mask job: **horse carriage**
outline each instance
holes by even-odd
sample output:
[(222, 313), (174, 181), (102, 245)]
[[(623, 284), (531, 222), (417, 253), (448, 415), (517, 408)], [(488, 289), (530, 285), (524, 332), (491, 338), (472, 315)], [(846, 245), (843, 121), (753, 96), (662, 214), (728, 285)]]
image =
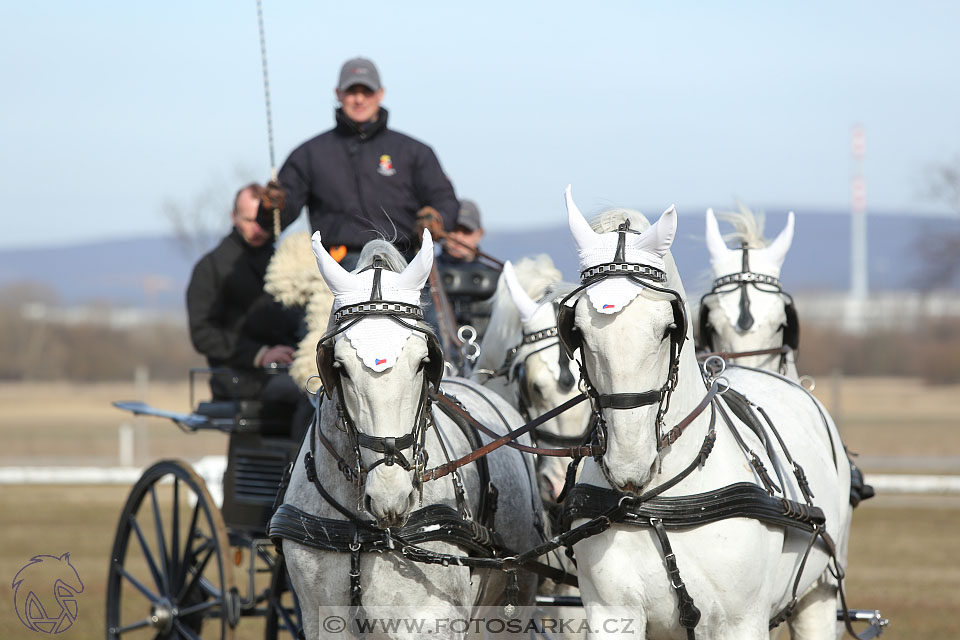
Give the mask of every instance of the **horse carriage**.
[[(232, 444), (222, 516), (211, 506), (202, 485), (183, 464), (161, 463), (150, 468), (127, 501), (115, 547), (108, 604), (108, 631), (112, 637), (147, 626), (163, 637), (199, 637), (199, 620), (216, 617), (224, 638), (239, 618), (262, 602), (273, 632), (302, 624), (307, 637), (335, 637), (319, 614), (335, 605), (351, 622), (401, 606), (408, 615), (448, 617), (481, 604), (511, 618), (523, 605), (583, 605), (588, 629), (603, 630), (602, 616), (627, 610), (641, 637), (766, 638), (770, 629), (788, 620), (794, 638), (836, 638), (838, 619), (858, 638), (875, 637), (886, 623), (876, 611), (848, 610), (841, 588), (851, 513), (847, 459), (829, 414), (790, 374), (730, 366), (716, 355), (701, 366), (693, 352), (684, 291), (669, 251), (677, 221), (671, 208), (654, 225), (622, 211), (592, 230), (567, 192), (568, 215), (583, 270), (581, 284), (541, 287), (535, 296), (507, 266), (502, 291), (515, 310), (509, 331), (499, 325), (497, 300), (474, 372), (476, 381), (444, 376), (443, 352), (418, 303), (433, 263), (430, 238), (408, 266), (385, 242), (372, 248), (352, 274), (339, 267), (314, 236), (316, 263), (336, 300), (329, 325), (315, 341), (317, 374), (322, 381), (316, 414), (302, 447), (279, 446), (268, 465), (261, 454), (275, 444), (262, 432), (253, 448)], [(129, 547), (149, 548), (140, 514), (144, 504), (164, 553), (145, 559), (147, 579), (137, 579), (124, 563)], [(251, 588), (243, 597), (226, 575), (229, 547), (249, 550)], [(257, 488), (259, 501), (246, 522), (227, 517), (228, 495)], [(129, 622), (115, 584), (148, 599), (150, 616)], [(263, 560), (271, 576), (269, 590), (254, 594), (254, 556)], [(189, 429), (214, 427), (214, 417), (168, 416)], [(169, 516), (161, 516), (159, 489), (171, 475), (173, 506)], [(530, 452), (540, 459), (572, 458), (565, 472), (534, 464)], [(288, 583), (299, 596), (301, 619), (281, 597)], [(197, 496), (191, 511), (178, 505), (181, 484)], [(174, 533), (186, 516), (190, 533), (166, 535), (163, 523), (172, 521)], [(743, 258), (743, 276), (724, 284), (746, 283), (752, 273)], [(858, 619), (869, 624), (858, 636), (849, 625)], [(580, 591), (549, 590), (549, 585), (579, 586)], [(268, 484), (281, 485), (275, 502)]]
[(299, 616), (283, 565), (266, 535), (266, 525), (275, 506), (277, 488), (301, 444), (290, 437), (292, 413), (289, 405), (250, 399), (193, 403), (195, 378), (206, 375), (232, 377), (229, 370), (195, 369), (190, 372), (191, 405), (195, 410), (188, 414), (165, 411), (137, 402), (115, 402), (116, 407), (140, 415), (168, 418), (186, 432), (217, 431), (229, 436), (227, 463), (222, 489), (222, 505), (218, 505), (204, 479), (183, 460), (162, 460), (148, 467), (134, 486), (121, 513), (113, 545), (107, 590), (106, 625), (108, 638), (231, 638), (242, 617), (265, 617), (265, 639), (298, 638)]

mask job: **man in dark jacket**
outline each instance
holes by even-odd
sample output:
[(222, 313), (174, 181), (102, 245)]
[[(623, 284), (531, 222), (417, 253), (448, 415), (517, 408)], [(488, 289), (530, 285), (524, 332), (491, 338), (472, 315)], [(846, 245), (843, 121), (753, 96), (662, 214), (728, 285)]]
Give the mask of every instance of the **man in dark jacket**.
[(186, 294), (190, 334), (195, 349), (206, 357), (211, 368), (232, 368), (234, 374), (224, 376), (214, 375), (210, 381), (215, 399), (255, 398), (293, 403), (297, 402), (299, 393), (293, 381), (284, 373), (269, 375), (263, 369), (291, 364), (301, 325), (298, 315), (286, 309), (263, 290), (265, 271), (274, 251), (270, 234), (257, 224), (256, 218), (262, 187), (251, 183), (237, 192), (232, 213), (233, 229), (216, 248), (204, 256), (195, 266)]
[(446, 238), (436, 262), (444, 289), (453, 309), (458, 325), (472, 325), (477, 331), (476, 342), (482, 338), (488, 324), (492, 306), (492, 297), (496, 290), (499, 272), (477, 259), (477, 251), (484, 234), (480, 211), (476, 203), (471, 200), (462, 199), (455, 227), (446, 232)]
[(341, 263), (352, 269), (359, 251), (367, 241), (380, 237), (390, 238), (401, 252), (410, 256), (418, 243), (417, 214), (426, 207), (436, 210), (442, 219), (433, 223), (449, 229), (454, 228), (459, 207), (453, 188), (431, 147), (387, 127), (388, 111), (379, 105), (385, 94), (376, 68), (370, 60), (357, 58), (347, 61), (342, 67), (336, 94), (341, 106), (336, 110), (336, 127), (309, 140), (293, 151), (279, 171), (278, 181), (269, 183), (262, 199), (257, 221), (266, 229), (274, 231), (274, 210), (278, 214), (280, 227), (284, 228), (296, 219), (305, 204), (308, 208), (311, 229), (320, 231), (325, 245), (336, 258), (349, 257)]

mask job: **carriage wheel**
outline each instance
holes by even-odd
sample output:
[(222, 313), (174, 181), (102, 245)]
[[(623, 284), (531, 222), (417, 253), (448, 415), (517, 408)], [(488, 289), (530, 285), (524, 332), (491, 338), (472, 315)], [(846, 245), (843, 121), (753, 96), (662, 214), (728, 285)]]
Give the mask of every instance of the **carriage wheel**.
[(140, 638), (185, 639), (209, 638), (232, 639), (239, 612), (232, 566), (227, 562), (229, 547), (224, 521), (200, 477), (182, 461), (164, 460), (147, 469), (133, 488), (119, 520), (111, 558), (107, 589), (106, 623), (108, 640), (135, 640)]
[(293, 589), (290, 584), (283, 556), (278, 556), (272, 574), (267, 604), (265, 640), (274, 640), (290, 638), (294, 640), (298, 640), (301, 627), (300, 613)]

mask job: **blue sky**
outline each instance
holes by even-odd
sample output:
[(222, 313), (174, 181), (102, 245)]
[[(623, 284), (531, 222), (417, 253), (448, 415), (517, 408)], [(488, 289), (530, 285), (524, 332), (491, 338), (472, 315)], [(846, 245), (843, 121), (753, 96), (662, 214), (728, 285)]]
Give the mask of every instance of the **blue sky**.
[[(942, 2), (672, 3), (624, 2), (396, 2), (336, 3), (263, 0), (278, 163), (300, 142), (333, 125), (333, 89), (341, 62), (359, 53), (377, 61), (384, 82), (391, 125), (432, 145), (460, 195), (477, 200), (491, 228), (530, 228), (563, 221), (562, 188), (569, 182), (584, 212), (617, 203), (655, 214), (675, 202), (681, 215), (701, 216), (704, 206), (729, 207), (735, 195), (757, 208), (845, 209), (849, 202), (851, 126), (861, 122), (867, 130), (867, 203), (870, 211), (945, 211), (923, 195), (928, 167), (960, 156), (959, 4)], [(27, 2), (8, 5), (0, 75), (5, 97), (0, 108), (0, 173), (7, 225), (0, 249), (170, 233), (165, 201), (188, 207), (202, 193), (217, 189), (226, 216), (230, 192), (245, 178), (266, 179), (269, 168), (255, 1), (243, 2)]]

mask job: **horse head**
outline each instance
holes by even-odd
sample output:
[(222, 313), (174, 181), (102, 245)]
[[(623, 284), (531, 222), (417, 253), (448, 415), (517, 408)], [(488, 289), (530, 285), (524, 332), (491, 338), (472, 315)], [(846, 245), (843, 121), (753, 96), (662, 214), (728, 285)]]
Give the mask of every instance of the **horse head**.
[[(709, 250), (714, 283), (711, 293), (704, 296), (700, 311), (700, 341), (709, 351), (744, 352), (774, 348), (785, 345), (796, 348), (795, 321), (792, 317), (792, 300), (780, 291), (779, 278), (781, 268), (792, 241), (795, 215), (790, 211), (784, 230), (770, 243), (763, 238), (761, 224), (753, 213), (746, 209), (722, 216), (734, 223), (742, 243), (738, 249), (729, 249), (719, 231), (716, 215), (710, 209), (706, 215), (706, 242)], [(760, 366), (772, 360), (769, 355), (746, 356), (737, 362), (750, 366)]]
[(363, 489), (362, 504), (382, 528), (404, 524), (414, 505), (425, 459), (423, 445), (429, 412), (428, 385), (438, 385), (443, 371), (443, 355), (436, 338), (424, 321), (419, 297), (433, 264), (433, 245), (429, 232), (424, 232), (422, 248), (408, 266), (395, 248), (383, 240), (366, 244), (355, 272), (347, 272), (324, 249), (318, 232), (313, 235), (314, 252), (322, 275), (335, 297), (330, 328), (318, 351), (318, 365), (326, 394), (338, 404), (339, 425), (352, 444)]
[[(579, 394), (579, 372), (575, 355), (571, 359), (557, 337), (556, 305), (560, 298), (552, 287), (538, 303), (529, 296), (517, 276), (512, 264), (508, 261), (504, 267), (503, 276), (510, 297), (519, 312), (522, 338), (514, 353), (508, 375), (518, 388), (520, 410), (527, 420), (533, 419), (548, 412)], [(589, 425), (590, 416), (589, 405), (583, 403), (566, 410), (538, 427), (536, 438), (542, 447), (578, 445)], [(537, 468), (545, 498), (555, 501), (563, 487), (568, 459), (542, 456), (537, 459)]]
[(602, 414), (607, 447), (600, 467), (609, 482), (620, 490), (635, 493), (647, 484), (656, 469), (659, 447), (658, 423), (668, 396), (667, 383), (676, 373), (677, 360), (686, 332), (683, 294), (669, 250), (676, 232), (677, 218), (674, 207), (667, 209), (653, 226), (638, 212), (617, 209), (598, 220), (596, 231), (588, 224), (573, 201), (569, 187), (566, 192), (568, 220), (578, 253), (584, 289), (578, 301), (567, 300), (562, 310), (560, 328), (567, 346), (581, 349), (587, 383)]

